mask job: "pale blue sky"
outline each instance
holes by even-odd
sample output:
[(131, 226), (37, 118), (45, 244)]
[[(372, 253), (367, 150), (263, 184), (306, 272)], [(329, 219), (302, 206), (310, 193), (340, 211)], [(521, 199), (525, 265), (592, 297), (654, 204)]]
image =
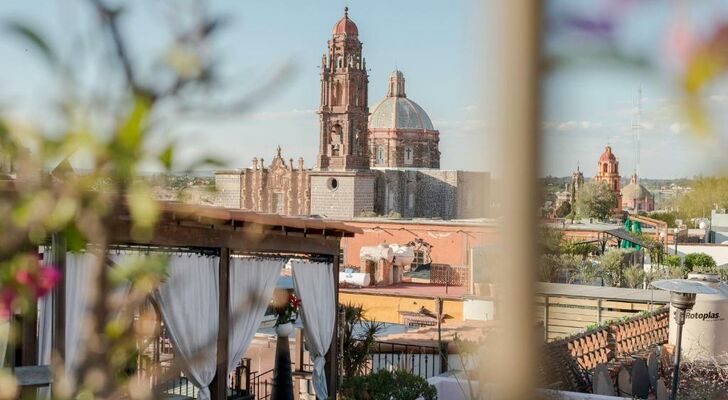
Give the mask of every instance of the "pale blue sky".
[[(728, 22), (728, 2), (714, 1), (691, 2), (683, 1), (627, 0), (589, 1), (551, 0), (548, 21), (577, 13), (598, 20), (608, 20), (611, 12), (614, 16), (614, 48), (623, 58), (597, 58), (595, 54), (604, 40), (596, 40), (586, 31), (553, 28), (547, 31), (546, 52), (572, 55), (574, 59), (548, 74), (545, 81), (543, 129), (544, 135), (544, 174), (563, 176), (574, 170), (578, 161), (587, 177), (594, 175), (598, 158), (606, 143), (610, 143), (619, 160), (621, 176), (629, 176), (635, 168), (634, 143), (631, 127), (634, 120), (638, 88), (642, 85), (643, 99), (640, 176), (651, 178), (673, 178), (721, 172), (728, 165), (725, 160), (727, 129), (728, 86), (724, 80), (709, 87), (703, 95), (706, 109), (716, 124), (715, 140), (707, 141), (698, 140), (684, 118), (681, 106), (682, 97), (676, 76), (678, 72), (666, 49), (673, 40), (669, 33), (676, 22), (686, 22), (697, 39), (712, 35), (718, 24)], [(641, 69), (624, 59), (643, 58), (653, 66)]]
[[(243, 95), (262, 85), (281, 65), (292, 64), (294, 73), (277, 94), (255, 104), (255, 108), (247, 112), (179, 119), (174, 129), (160, 134), (174, 137), (183, 145), (185, 159), (201, 153), (213, 153), (229, 161), (229, 167), (249, 166), (251, 157), (263, 157), (269, 161), (277, 144), (283, 147), (285, 158), (303, 156), (311, 167), (317, 150), (319, 83), (318, 66), (335, 22), (341, 17), (345, 1), (259, 1), (211, 0), (211, 10), (231, 17), (231, 24), (218, 36), (211, 51), (219, 57), (226, 79), (225, 96)], [(441, 133), (442, 168), (488, 170), (497, 169), (489, 157), (483, 155), (483, 147), (491, 136), (484, 111), (493, 99), (481, 99), (480, 65), (486, 68), (491, 61), (488, 50), (496, 38), (480, 39), (477, 8), (475, 1), (403, 0), (349, 0), (350, 16), (358, 25), (370, 73), (370, 107), (385, 94), (386, 78), (395, 65), (406, 74), (408, 95), (426, 110)], [(715, 171), (705, 158), (716, 157), (715, 147), (696, 144), (677, 109), (679, 96), (668, 69), (641, 70), (615, 63), (575, 61), (549, 73), (544, 82), (544, 174), (567, 176), (579, 160), (585, 173), (590, 176), (603, 145), (610, 141), (621, 162), (623, 175), (628, 175), (634, 167), (632, 137), (629, 131), (637, 88), (642, 84), (644, 97), (641, 176), (667, 179)], [(33, 119), (42, 118), (49, 94), (57, 90), (37, 56), (18, 43), (0, 39), (0, 67), (0, 107)], [(84, 37), (94, 22), (83, 0), (5, 0), (0, 3), (0, 20), (20, 19), (35, 26), (69, 54), (74, 50), (93, 48), (94, 38)], [(657, 60), (663, 58), (660, 45), (675, 8), (660, 1), (637, 1), (627, 14), (621, 15), (615, 31), (619, 50)], [(169, 1), (131, 0), (123, 28), (134, 44), (134, 58), (145, 68), (153, 68), (168, 38)], [(727, 7), (718, 1), (707, 2), (688, 13), (700, 34), (710, 31), (717, 21), (727, 18)], [(575, 54), (589, 47), (589, 42), (554, 28), (545, 34), (548, 51)], [(549, 19), (574, 12), (599, 13), (601, 1), (549, 1)], [(724, 115), (728, 90), (723, 83), (709, 89), (711, 110)], [(89, 82), (103, 80), (103, 73), (91, 67), (88, 72)], [(493, 1), (486, 8), (505, 5)]]

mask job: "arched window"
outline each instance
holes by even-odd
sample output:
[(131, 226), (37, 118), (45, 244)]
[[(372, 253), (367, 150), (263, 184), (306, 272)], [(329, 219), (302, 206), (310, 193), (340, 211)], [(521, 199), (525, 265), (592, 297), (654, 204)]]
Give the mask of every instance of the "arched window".
[(605, 163), (603, 165), (603, 172), (606, 173), (608, 172), (608, 165), (609, 164)]
[(384, 150), (383, 146), (379, 145), (376, 149), (376, 160), (377, 164), (383, 164), (384, 162)]
[(344, 61), (342, 56), (339, 56), (337, 59), (337, 68), (343, 68), (343, 65)]

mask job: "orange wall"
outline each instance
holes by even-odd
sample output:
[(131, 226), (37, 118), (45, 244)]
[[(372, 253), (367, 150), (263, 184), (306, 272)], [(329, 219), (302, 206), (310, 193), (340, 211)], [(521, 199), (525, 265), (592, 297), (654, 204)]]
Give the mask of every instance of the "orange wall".
[(359, 252), (362, 246), (375, 246), (379, 244), (406, 244), (416, 238), (420, 238), (432, 245), (431, 257), (433, 263), (456, 265), (468, 265), (469, 250), (474, 246), (480, 246), (495, 243), (497, 231), (494, 226), (420, 224), (397, 221), (380, 221), (372, 222), (346, 221), (347, 225), (351, 225), (363, 229), (364, 234), (358, 234), (351, 238), (344, 238), (340, 244), (345, 254), (341, 264), (360, 266)]

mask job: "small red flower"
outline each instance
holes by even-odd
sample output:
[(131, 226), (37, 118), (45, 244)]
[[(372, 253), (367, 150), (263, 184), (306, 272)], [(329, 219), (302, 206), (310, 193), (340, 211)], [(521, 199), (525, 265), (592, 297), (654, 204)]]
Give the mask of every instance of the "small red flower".
[(19, 269), (15, 274), (15, 281), (22, 285), (29, 285), (34, 281), (33, 277), (28, 269)]
[(41, 267), (38, 274), (37, 284), (37, 288), (36, 292), (38, 297), (41, 297), (47, 293), (59, 282), (60, 278), (60, 272), (56, 269), (52, 267)]

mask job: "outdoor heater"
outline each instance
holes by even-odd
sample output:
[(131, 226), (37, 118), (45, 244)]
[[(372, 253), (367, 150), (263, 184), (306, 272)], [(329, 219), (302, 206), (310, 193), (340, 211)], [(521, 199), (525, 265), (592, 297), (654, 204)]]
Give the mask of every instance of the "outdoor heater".
[(717, 291), (698, 282), (685, 279), (670, 279), (666, 280), (660, 280), (652, 282), (651, 285), (656, 288), (671, 292), (670, 304), (675, 310), (675, 319), (677, 331), (675, 346), (675, 352), (673, 368), (671, 399), (673, 400), (677, 399), (677, 395), (679, 379), (679, 372), (681, 356), (681, 348), (682, 332), (687, 310), (691, 310), (695, 303), (697, 294), (716, 294)]

